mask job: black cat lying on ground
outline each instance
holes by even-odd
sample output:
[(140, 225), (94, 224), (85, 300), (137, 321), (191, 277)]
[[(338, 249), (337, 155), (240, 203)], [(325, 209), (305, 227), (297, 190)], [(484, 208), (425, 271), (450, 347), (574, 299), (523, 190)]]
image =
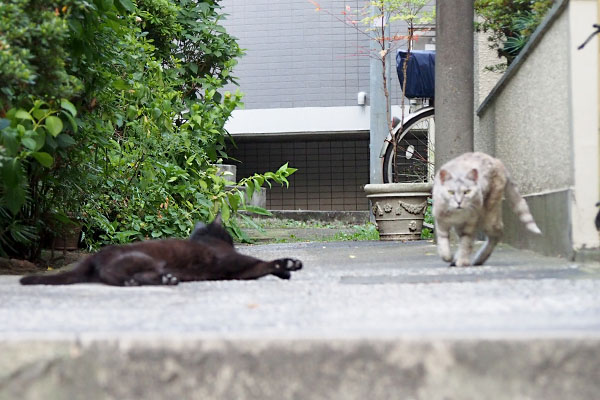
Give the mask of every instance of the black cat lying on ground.
[(62, 285), (78, 283), (95, 282), (118, 286), (159, 285), (173, 285), (187, 281), (249, 279), (255, 279), (271, 274), (283, 279), (290, 279), (291, 272), (303, 268), (300, 260), (284, 258), (268, 262), (238, 253), (234, 248), (232, 238), (222, 225), (220, 215), (209, 225), (198, 223), (188, 240), (174, 239), (145, 241), (126, 245), (105, 247), (95, 254), (91, 255), (78, 264), (73, 270), (50, 275), (32, 275), (21, 278), (20, 282), (24, 285), (42, 284), (51, 285)]

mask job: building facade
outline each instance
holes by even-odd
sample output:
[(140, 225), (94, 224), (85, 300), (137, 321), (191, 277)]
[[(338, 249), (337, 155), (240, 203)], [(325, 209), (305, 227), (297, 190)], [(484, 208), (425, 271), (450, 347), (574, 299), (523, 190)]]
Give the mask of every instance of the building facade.
[[(355, 13), (364, 7), (365, 1), (323, 0), (317, 5), (307, 0), (223, 0), (221, 4), (227, 16), (223, 23), (229, 33), (237, 37), (240, 45), (247, 52), (233, 72), (244, 95), (245, 108), (235, 111), (226, 127), (236, 141), (236, 147), (228, 151), (236, 161), (238, 178), (258, 172), (273, 171), (286, 162), (299, 170), (290, 178), (290, 188), (271, 188), (267, 196), (267, 208), (290, 210), (367, 210), (369, 206), (362, 188), (369, 180), (369, 87), (370, 39), (363, 25), (343, 22), (363, 18)], [(397, 114), (400, 101), (400, 88), (393, 68), (390, 75), (392, 105)], [(417, 48), (433, 45), (434, 38), (428, 38), (417, 42)], [(232, 85), (226, 89), (234, 91), (238, 88)]]

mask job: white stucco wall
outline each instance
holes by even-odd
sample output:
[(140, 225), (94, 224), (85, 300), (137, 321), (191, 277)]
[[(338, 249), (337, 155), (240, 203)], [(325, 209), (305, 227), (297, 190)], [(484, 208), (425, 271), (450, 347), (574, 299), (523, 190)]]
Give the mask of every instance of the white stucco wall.
[(574, 159), (574, 190), (572, 222), (573, 242), (575, 249), (600, 246), (596, 229), (593, 223), (597, 210), (594, 206), (595, 202), (600, 200), (598, 158), (599, 151), (598, 78), (600, 68), (598, 58), (598, 35), (581, 50), (577, 50), (577, 46), (583, 42), (592, 31), (592, 24), (597, 23), (597, 12), (598, 2), (594, 0), (571, 0), (569, 11), (571, 45), (570, 50), (571, 85), (572, 123)]

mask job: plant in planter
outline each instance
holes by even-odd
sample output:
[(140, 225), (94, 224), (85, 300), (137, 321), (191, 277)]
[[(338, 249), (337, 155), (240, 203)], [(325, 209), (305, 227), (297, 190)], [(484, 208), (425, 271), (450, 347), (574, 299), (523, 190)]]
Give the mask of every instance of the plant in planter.
[[(380, 240), (411, 240), (421, 238), (424, 213), (427, 207), (427, 199), (432, 191), (428, 179), (432, 157), (423, 158), (426, 171), (421, 182), (413, 180), (409, 183), (402, 181), (399, 176), (398, 169), (391, 166), (396, 166), (399, 151), (410, 152), (415, 149), (399, 146), (395, 133), (403, 132), (405, 120), (405, 97), (407, 86), (407, 70), (413, 50), (413, 44), (423, 29), (435, 19), (435, 10), (431, 0), (376, 0), (368, 1), (363, 9), (354, 12), (349, 6), (341, 13), (342, 17), (323, 9), (316, 1), (309, 0), (320, 11), (328, 13), (338, 20), (354, 28), (361, 33), (367, 36), (376, 43), (376, 50), (368, 55), (378, 60), (381, 64), (383, 91), (386, 101), (386, 115), (388, 135), (388, 141), (391, 147), (390, 174), (392, 183), (365, 185), (365, 191), (372, 204), (372, 210), (380, 232)], [(388, 85), (388, 71), (389, 54), (405, 44), (404, 61), (400, 72), (403, 95), (401, 99), (401, 117), (398, 121), (399, 125), (392, 123), (390, 93)], [(399, 33), (390, 34), (388, 27), (397, 25), (407, 31), (403, 34)]]
[[(407, 158), (419, 156), (412, 145), (399, 144), (397, 135), (404, 131), (408, 77), (408, 69), (411, 59), (414, 41), (418, 38), (421, 26), (427, 26), (435, 17), (435, 9), (429, 6), (429, 0), (378, 0), (369, 2), (372, 12), (370, 16), (362, 20), (363, 24), (373, 27), (368, 29), (371, 39), (376, 42), (377, 53), (371, 55), (381, 62), (383, 90), (386, 101), (386, 118), (389, 135), (387, 139), (391, 148), (391, 160), (384, 164), (384, 168), (389, 168), (388, 175), (391, 175), (391, 183), (377, 184), (369, 184), (365, 186), (365, 191), (371, 202), (372, 211), (378, 226), (381, 240), (411, 240), (420, 239), (427, 202), (432, 186), (428, 179), (432, 157), (424, 157), (419, 165), (425, 169), (424, 171), (413, 171), (413, 178), (406, 180), (401, 176), (398, 166), (398, 153), (410, 154)], [(399, 54), (402, 58), (399, 72), (402, 94), (400, 107), (402, 115), (395, 125), (391, 113), (390, 91), (388, 87), (387, 65), (389, 54), (406, 42), (406, 50)], [(406, 29), (406, 34), (386, 34), (389, 26), (396, 21), (402, 21), (401, 28)]]
[[(425, 171), (413, 171), (413, 177), (407, 182), (403, 181), (398, 162), (399, 151), (416, 158), (414, 146), (404, 139), (401, 146), (396, 135), (404, 131), (408, 77), (408, 68), (410, 64), (414, 42), (417, 36), (417, 26), (428, 23), (434, 19), (434, 11), (427, 8), (428, 0), (382, 0), (370, 3), (377, 12), (366, 21), (373, 25), (374, 19), (381, 18), (381, 23), (377, 25), (380, 30), (374, 37), (380, 49), (379, 58), (382, 64), (383, 91), (386, 99), (386, 111), (389, 135), (388, 140), (391, 147), (391, 163), (384, 163), (384, 169), (389, 166), (392, 183), (365, 185), (365, 191), (371, 203), (372, 211), (378, 226), (381, 240), (417, 240), (421, 238), (425, 212), (427, 208), (427, 200), (430, 195), (432, 186), (428, 180), (431, 157), (426, 157), (425, 161), (414, 164), (423, 167)], [(399, 74), (402, 92), (401, 103), (401, 116), (398, 122), (398, 126), (394, 126), (391, 114), (390, 94), (387, 85), (387, 78), (386, 58), (393, 46), (399, 44), (396, 39), (405, 39), (407, 44), (401, 58)], [(406, 35), (391, 35), (387, 39), (385, 33), (385, 23), (386, 16), (390, 23), (396, 20), (404, 21), (406, 25)]]

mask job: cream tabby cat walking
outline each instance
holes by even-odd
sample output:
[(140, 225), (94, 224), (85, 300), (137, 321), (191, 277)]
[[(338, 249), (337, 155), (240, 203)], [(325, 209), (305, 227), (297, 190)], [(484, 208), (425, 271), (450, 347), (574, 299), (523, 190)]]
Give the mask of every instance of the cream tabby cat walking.
[[(534, 220), (525, 201), (521, 196), (502, 162), (484, 153), (474, 152), (461, 155), (443, 165), (436, 175), (433, 190), (433, 212), (438, 244), (438, 252), (442, 259), (457, 266), (467, 266), (471, 264), (470, 257), (472, 252), (474, 236), (480, 229), (487, 235), (487, 240), (473, 260), (473, 265), (481, 265), (488, 259), (503, 234), (502, 209), (502, 198), (505, 193), (511, 207), (530, 232), (541, 234)], [(456, 255), (452, 257), (449, 240), (449, 233), (451, 228), (455, 229), (460, 241)]]

